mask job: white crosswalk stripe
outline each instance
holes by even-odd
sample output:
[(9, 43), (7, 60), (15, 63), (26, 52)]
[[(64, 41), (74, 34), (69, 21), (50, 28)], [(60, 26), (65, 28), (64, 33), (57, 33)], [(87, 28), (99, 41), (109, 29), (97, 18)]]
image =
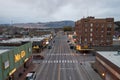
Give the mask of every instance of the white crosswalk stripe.
[(46, 55), (57, 56), (73, 56), (74, 54), (67, 53), (65, 54), (56, 53), (56, 54), (51, 53), (53, 54), (48, 54)]
[(43, 60), (42, 63), (78, 63), (78, 61), (76, 60)]

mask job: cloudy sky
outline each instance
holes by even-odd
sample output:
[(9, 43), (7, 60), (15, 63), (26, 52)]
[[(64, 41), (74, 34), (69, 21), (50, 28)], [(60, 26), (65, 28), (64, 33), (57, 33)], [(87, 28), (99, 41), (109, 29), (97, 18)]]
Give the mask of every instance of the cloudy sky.
[(19, 23), (36, 22), (43, 22), (56, 21), (67, 20), (71, 20), (75, 21), (81, 19), (82, 17), (93, 16), (97, 17), (98, 18), (114, 17), (115, 21), (118, 20), (120, 20), (120, 0), (0, 0), (0, 22), (1, 24), (6, 23)]

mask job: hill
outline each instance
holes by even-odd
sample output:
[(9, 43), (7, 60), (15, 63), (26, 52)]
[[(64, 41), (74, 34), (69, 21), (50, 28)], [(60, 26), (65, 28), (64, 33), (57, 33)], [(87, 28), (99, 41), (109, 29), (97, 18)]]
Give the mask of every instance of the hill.
[(47, 22), (41, 23), (43, 22), (33, 23), (22, 23), (14, 24), (12, 25), (18, 27), (31, 28), (62, 28), (64, 26), (70, 26), (74, 27), (75, 24), (74, 21), (57, 21), (53, 22)]
[(55, 22), (49, 22), (45, 24), (45, 26), (53, 28), (60, 28), (64, 26), (70, 26), (74, 27), (75, 25), (76, 24), (72, 21), (59, 21)]

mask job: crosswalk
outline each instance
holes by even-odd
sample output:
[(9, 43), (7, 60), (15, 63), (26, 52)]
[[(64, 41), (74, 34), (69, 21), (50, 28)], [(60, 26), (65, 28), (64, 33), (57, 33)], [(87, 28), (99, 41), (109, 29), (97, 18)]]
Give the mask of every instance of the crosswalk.
[(78, 63), (78, 61), (76, 60), (43, 60), (42, 63)]
[(52, 53), (54, 54), (46, 54), (49, 55), (53, 56), (51, 55), (56, 56), (66, 56), (70, 55), (71, 56), (75, 54), (66, 53), (66, 54), (55, 53), (57, 54)]

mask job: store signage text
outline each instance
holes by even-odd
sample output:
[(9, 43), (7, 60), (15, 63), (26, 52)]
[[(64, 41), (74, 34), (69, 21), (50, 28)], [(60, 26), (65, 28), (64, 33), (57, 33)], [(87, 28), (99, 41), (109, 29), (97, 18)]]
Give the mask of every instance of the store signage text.
[(24, 50), (14, 56), (15, 60), (15, 62), (17, 62), (21, 60), (26, 54), (26, 52)]

